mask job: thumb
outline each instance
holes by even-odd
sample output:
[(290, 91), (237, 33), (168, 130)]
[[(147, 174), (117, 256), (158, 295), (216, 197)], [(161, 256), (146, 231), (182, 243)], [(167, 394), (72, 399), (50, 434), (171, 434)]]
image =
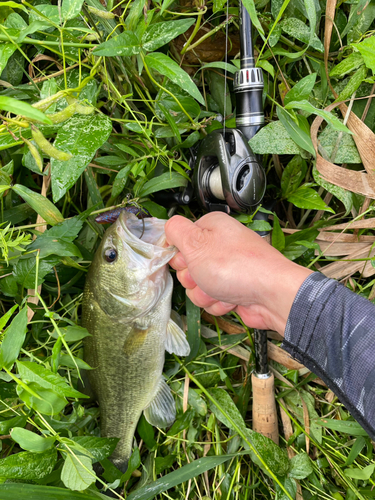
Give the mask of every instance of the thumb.
[(208, 234), (205, 230), (203, 230), (191, 221), (181, 216), (174, 216), (166, 223), (165, 228), (166, 237), (169, 244), (175, 245), (185, 258), (187, 262), (192, 258), (194, 254), (199, 253), (199, 250), (202, 250), (206, 243)]

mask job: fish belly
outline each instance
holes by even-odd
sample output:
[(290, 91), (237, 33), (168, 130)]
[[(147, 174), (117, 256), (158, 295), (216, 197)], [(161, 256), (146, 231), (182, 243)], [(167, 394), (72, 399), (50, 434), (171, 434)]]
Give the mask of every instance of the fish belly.
[(85, 339), (85, 360), (94, 369), (89, 372), (89, 380), (100, 406), (102, 436), (121, 438), (110, 460), (120, 469), (125, 471), (132, 449), (133, 438), (138, 421), (143, 411), (150, 403), (154, 397), (161, 378), (164, 362), (166, 330), (170, 314), (170, 300), (171, 290), (166, 291), (157, 305), (148, 315), (132, 323), (114, 321), (101, 310), (98, 304), (90, 294), (86, 294), (84, 308), (84, 325), (92, 336)]

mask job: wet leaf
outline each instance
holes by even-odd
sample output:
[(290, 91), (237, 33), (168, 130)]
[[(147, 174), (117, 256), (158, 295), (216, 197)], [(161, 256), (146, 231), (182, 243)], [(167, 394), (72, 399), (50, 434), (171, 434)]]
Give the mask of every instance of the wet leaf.
[(300, 154), (300, 149), (297, 145), (291, 138), (281, 121), (275, 121), (268, 124), (259, 131), (249, 142), (252, 149), (256, 154)]
[(112, 130), (112, 124), (110, 119), (106, 116), (102, 114), (88, 115), (90, 116), (75, 115), (69, 120), (59, 129), (54, 145), (58, 149), (73, 155), (71, 159), (67, 161), (56, 160), (55, 158), (51, 158), (51, 179), (53, 198), (54, 202), (60, 200), (67, 190), (73, 186), (94, 156), (96, 152), (107, 140)]
[(25, 382), (26, 387), (17, 384), (17, 393), (20, 399), (25, 402), (27, 406), (45, 415), (56, 415), (65, 408), (68, 402), (64, 397), (53, 391), (42, 386), (35, 382)]
[(145, 33), (142, 38), (142, 45), (143, 49), (150, 52), (156, 50), (187, 31), (195, 22), (195, 18), (186, 18), (180, 20), (159, 22), (151, 25), (149, 29)]
[(280, 23), (283, 31), (289, 35), (304, 43), (308, 44), (319, 52), (323, 52), (324, 48), (322, 43), (315, 33), (313, 35), (312, 39), (311, 39), (309, 27), (300, 19), (290, 17), (286, 19)]
[(112, 38), (96, 47), (93, 52), (97, 56), (105, 56), (109, 57), (122, 56), (129, 57), (140, 53), (141, 49), (139, 41), (133, 32), (129, 31), (126, 31)]
[(73, 19), (79, 15), (82, 7), (83, 1), (84, 0), (63, 0), (61, 8), (61, 13), (64, 20), (66, 20)]
[(361, 54), (357, 52), (353, 52), (353, 53), (343, 60), (333, 68), (330, 72), (330, 77), (344, 76), (350, 73), (355, 70), (360, 66), (364, 64), (363, 58)]
[(51, 473), (57, 461), (57, 453), (56, 448), (42, 453), (21, 452), (7, 457), (0, 460), (0, 477), (12, 479), (35, 480), (41, 479)]
[(300, 453), (292, 457), (290, 461), (290, 465), (289, 476), (298, 480), (304, 479), (313, 472), (313, 468), (309, 456), (305, 453)]
[(284, 170), (281, 180), (281, 184), (282, 196), (286, 198), (296, 191), (296, 190), (305, 177), (307, 170), (307, 165), (305, 161), (297, 154), (288, 164)]
[(321, 186), (337, 198), (344, 204), (346, 211), (346, 216), (350, 212), (353, 206), (353, 193), (340, 187), (330, 183), (322, 178), (319, 173), (315, 166), (313, 168), (313, 176), (316, 183)]

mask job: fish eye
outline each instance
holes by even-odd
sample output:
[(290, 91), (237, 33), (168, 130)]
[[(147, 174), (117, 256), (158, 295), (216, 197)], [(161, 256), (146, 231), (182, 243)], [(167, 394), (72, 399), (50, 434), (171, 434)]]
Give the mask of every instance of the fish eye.
[(113, 263), (117, 258), (117, 252), (115, 249), (111, 248), (106, 250), (105, 249), (104, 256), (105, 260), (109, 263)]

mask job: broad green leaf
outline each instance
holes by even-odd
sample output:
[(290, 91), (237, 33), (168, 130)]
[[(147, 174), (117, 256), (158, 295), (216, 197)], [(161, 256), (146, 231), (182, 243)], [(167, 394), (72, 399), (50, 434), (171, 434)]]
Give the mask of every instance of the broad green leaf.
[(14, 441), (18, 443), (21, 447), (26, 450), (35, 453), (43, 453), (53, 447), (55, 440), (55, 436), (48, 437), (44, 437), (39, 435), (34, 432), (18, 427), (14, 427), (11, 431), (11, 436)]
[(109, 438), (92, 436), (75, 436), (70, 439), (87, 450), (92, 454), (94, 458), (93, 462), (102, 460), (108, 457), (112, 454), (115, 449), (119, 439), (114, 437)]
[(329, 73), (330, 77), (344, 76), (359, 68), (359, 67), (365, 63), (361, 54), (357, 52), (353, 52), (353, 53), (343, 60), (332, 69)]
[[(327, 125), (318, 137), (319, 142), (324, 151), (324, 156), (334, 163), (340, 164), (345, 163), (354, 164), (362, 162), (352, 135), (346, 134), (347, 133), (340, 134)], [(333, 159), (332, 155), (335, 150), (335, 155)]]
[(312, 473), (313, 469), (310, 458), (306, 453), (300, 453), (291, 458), (290, 463), (289, 477), (299, 480), (304, 479)]
[(285, 243), (285, 247), (282, 253), (286, 257), (291, 260), (294, 260), (302, 255), (307, 250), (306, 241), (310, 242), (314, 242), (319, 233), (319, 231), (315, 228), (308, 228), (290, 235), (286, 236)]
[(215, 13), (223, 9), (224, 5), (225, 5), (227, 0), (214, 0), (213, 3), (213, 12)]
[(275, 77), (275, 73), (274, 68), (267, 60), (260, 60), (258, 59), (257, 63), (257, 67), (259, 67), (263, 69), (269, 73), (272, 77), (273, 78)]
[[(322, 428), (316, 423), (319, 417), (315, 409), (315, 400), (313, 396), (308, 392), (300, 389), (299, 392), (295, 391), (285, 396), (285, 400), (292, 410), (292, 411), (297, 417), (300, 422), (304, 425), (304, 415), (303, 406), (301, 400), (302, 397), (306, 404), (308, 411), (310, 422), (310, 434), (318, 443), (322, 444)], [(310, 228), (309, 230), (305, 230), (303, 235), (299, 239), (308, 238), (306, 237), (309, 233), (314, 236), (316, 229), (315, 231)], [(295, 236), (296, 232), (295, 234), (290, 236)]]
[(306, 111), (317, 115), (322, 117), (336, 130), (352, 134), (347, 127), (335, 116), (331, 113), (324, 110), (318, 109), (313, 106), (309, 101), (305, 100), (300, 101), (295, 101), (289, 102), (286, 106), (285, 104), (285, 109), (297, 109)]
[(112, 130), (112, 124), (110, 119), (103, 114), (88, 115), (90, 116), (75, 115), (65, 124), (59, 130), (53, 146), (60, 150), (67, 152), (74, 156), (68, 161), (62, 161), (51, 158), (51, 178), (52, 190), (54, 202), (56, 202), (62, 198), (68, 189), (72, 187), (78, 179), (94, 156), (96, 152), (107, 140)]
[[(58, 329), (62, 335), (63, 335), (66, 342), (76, 342), (83, 339), (90, 335), (86, 328), (76, 325)], [(60, 337), (57, 332), (53, 331), (51, 336), (56, 339)]]
[(36, 211), (46, 222), (52, 226), (58, 223), (63, 221), (64, 219), (60, 211), (56, 208), (54, 204), (45, 197), (38, 193), (33, 191), (25, 186), (19, 184), (15, 184), (12, 189), (20, 196), (30, 205), (32, 209)]
[(368, 0), (359, 0), (357, 4), (356, 2), (356, 7), (351, 9), (350, 15), (345, 27), (341, 34), (341, 40), (348, 33), (352, 30), (353, 26), (358, 22), (358, 18), (363, 15), (366, 9), (369, 4)]
[(61, 9), (61, 13), (64, 20), (68, 20), (73, 19), (79, 15), (82, 7), (83, 1), (84, 0), (63, 0)]
[(154, 52), (145, 56), (145, 62), (149, 68), (153, 69), (168, 78), (177, 85), (187, 92), (199, 102), (203, 104), (206, 104), (200, 92), (190, 77), (178, 64), (165, 54), (158, 52)]
[(50, 486), (32, 484), (22, 483), (7, 483), (3, 484), (0, 484), (0, 498), (3, 500), (80, 500), (108, 500), (108, 496), (95, 492), (88, 492), (84, 493), (80, 492), (76, 492), (62, 488)]
[(8, 328), (6, 329), (0, 348), (0, 365), (2, 369), (4, 367), (10, 369), (17, 358), (26, 337), (27, 325), (27, 307), (23, 307), (12, 321)]
[(22, 452), (14, 454), (0, 460), (0, 477), (12, 479), (33, 480), (39, 480), (51, 473), (57, 461), (57, 453), (56, 449), (51, 449), (51, 450), (41, 453)]
[(335, 102), (340, 102), (345, 100), (351, 97), (358, 89), (363, 82), (367, 75), (368, 70), (366, 66), (361, 65), (351, 78), (345, 87), (340, 93)]
[(353, 206), (353, 193), (345, 189), (330, 183), (322, 178), (317, 170), (315, 164), (312, 171), (314, 179), (317, 184), (325, 189), (332, 194), (337, 198), (344, 204), (346, 211), (345, 215), (349, 214)]
[(0, 319), (0, 330), (3, 330), (5, 326), (15, 311), (18, 307), (18, 304), (16, 304), (8, 310)]
[(62, 238), (57, 240), (57, 237), (50, 235), (47, 230), (46, 232), (39, 236), (28, 248), (29, 251), (35, 250), (39, 250), (39, 255), (41, 259), (43, 259), (51, 255), (57, 255), (60, 257), (74, 256), (75, 257), (81, 257), (81, 253), (77, 247), (72, 243)]
[(139, 194), (140, 197), (145, 197), (152, 193), (162, 190), (167, 189), (173, 188), (182, 187), (187, 185), (187, 180), (178, 173), (177, 172), (165, 173), (153, 178), (149, 181), (144, 184)]
[(284, 103), (285, 105), (293, 101), (299, 101), (308, 99), (310, 97), (316, 81), (317, 73), (313, 73), (303, 78), (288, 92), (284, 98)]
[(50, 118), (41, 111), (33, 107), (29, 104), (23, 101), (18, 100), (11, 97), (4, 96), (0, 96), (0, 110), (4, 110), (12, 113), (16, 115), (20, 115), (33, 120), (46, 124), (52, 124)]
[(229, 63), (221, 62), (223, 61), (217, 61), (219, 62), (214, 62), (205, 64), (199, 69), (202, 70), (206, 69), (215, 68), (225, 70), (229, 73), (233, 74), (237, 72), (238, 68), (234, 65)]
[(373, 74), (375, 74), (375, 36), (371, 36), (366, 38), (362, 42), (358, 43), (354, 43), (352, 44), (361, 54), (363, 58), (365, 64), (368, 68), (372, 70)]
[(281, 477), (281, 482), (286, 490), (290, 496), (289, 498), (277, 483), (276, 485), (277, 499), (280, 500), (290, 500), (290, 498), (296, 499), (297, 488), (297, 484), (296, 481), (292, 478), (287, 477), (283, 477), (282, 479)]
[(186, 305), (187, 327), (187, 338), (190, 348), (190, 352), (185, 361), (188, 362), (195, 358), (197, 355), (199, 350), (201, 339), (201, 317), (200, 308), (191, 301), (187, 295), (186, 297)]
[(308, 44), (319, 52), (323, 52), (324, 50), (323, 44), (315, 33), (311, 40), (311, 32), (308, 26), (301, 20), (296, 18), (291, 17), (286, 19), (280, 23), (282, 30), (290, 36), (293, 37), (302, 42)]
[(254, 0), (243, 0), (243, 4), (249, 15), (253, 25), (254, 25), (258, 32), (264, 40), (264, 31), (261, 23), (260, 22), (258, 18)]
[(26, 425), (28, 416), (27, 415), (23, 415), (21, 416), (17, 416), (9, 419), (2, 422), (0, 422), (0, 434), (3, 435), (9, 434), (10, 429), (14, 427), (23, 427)]
[(68, 453), (66, 456), (63, 468), (61, 474), (61, 479), (65, 486), (70, 489), (76, 491), (82, 491), (88, 488), (95, 480), (95, 474), (92, 468), (91, 458), (81, 455), (77, 457), (77, 458)]
[(272, 235), (272, 246), (281, 252), (285, 247), (285, 238), (284, 234), (281, 229), (278, 217), (276, 216), (275, 215), (274, 220)]
[(182, 431), (187, 428), (188, 428), (193, 419), (195, 415), (195, 411), (192, 409), (187, 409), (183, 414), (179, 416), (168, 431), (166, 436), (175, 436)]
[(156, 442), (154, 436), (154, 429), (152, 425), (148, 423), (143, 414), (142, 412), (142, 414), (139, 421), (137, 426), (137, 430), (141, 438), (149, 449), (153, 449), (156, 444)]
[(307, 170), (307, 166), (306, 161), (302, 159), (300, 155), (296, 155), (288, 164), (284, 170), (282, 176), (281, 180), (281, 184), (282, 196), (286, 198), (296, 191), (296, 190), (302, 181), (305, 177)]
[(295, 191), (287, 198), (289, 202), (293, 203), (296, 207), (300, 208), (318, 210), (322, 210), (330, 212), (335, 213), (330, 207), (328, 207), (316, 191), (312, 187), (301, 186)]
[(9, 0), (10, 1), (6, 1), (0, 2), (0, 6), (1, 8), (6, 7), (13, 9), (20, 9), (27, 13), (28, 12), (25, 6), (16, 2)]
[(316, 424), (323, 427), (327, 427), (329, 429), (335, 430), (342, 433), (347, 434), (354, 436), (368, 436), (367, 432), (363, 428), (360, 424), (354, 421), (345, 421), (341, 420), (329, 419), (323, 418), (325, 419), (317, 419)]
[[(229, 428), (235, 431), (233, 426), (227, 415), (246, 435), (249, 440), (270, 469), (278, 476), (282, 476), (286, 474), (289, 468), (289, 461), (285, 452), (270, 439), (262, 435), (247, 428), (239, 411), (230, 397), (224, 389), (216, 388), (212, 388), (208, 391), (214, 399), (218, 402), (225, 412), (225, 414), (221, 412), (213, 402), (209, 402), (210, 409), (215, 414), (216, 418)], [(249, 451), (253, 461), (262, 467), (261, 463), (254, 453)], [(248, 447), (245, 441), (243, 446)]]
[(121, 56), (129, 57), (133, 55), (139, 54), (141, 50), (140, 43), (134, 33), (130, 31), (126, 31), (112, 38), (96, 47), (93, 52), (97, 56), (106, 56), (110, 57)]
[(300, 149), (297, 145), (291, 138), (281, 121), (274, 121), (261, 128), (260, 130), (249, 142), (249, 144), (254, 152), (255, 154), (300, 154)]
[(113, 183), (112, 190), (112, 197), (115, 198), (120, 195), (124, 188), (126, 184), (128, 177), (134, 166), (134, 164), (129, 164), (121, 169), (116, 176), (116, 177)]
[(17, 387), (17, 393), (20, 399), (25, 402), (27, 406), (45, 415), (56, 415), (62, 411), (69, 402), (62, 396), (56, 392), (50, 389), (47, 389), (35, 382), (26, 382), (27, 389), (19, 384)]
[[(29, 21), (31, 23), (36, 21), (40, 23), (40, 29), (44, 31), (51, 31), (53, 27), (57, 27), (60, 23), (60, 16), (59, 9), (57, 5), (43, 4), (39, 4), (30, 12)], [(41, 27), (44, 25), (44, 28)]]
[(139, 467), (141, 463), (141, 459), (139, 449), (136, 447), (133, 452), (130, 458), (128, 463), (128, 467), (126, 471), (123, 475), (120, 481), (125, 483), (125, 482), (129, 480), (133, 472)]
[(350, 451), (349, 455), (344, 465), (348, 466), (352, 464), (356, 459), (366, 444), (366, 440), (363, 436), (359, 436), (355, 441), (355, 442), (351, 448)]
[(195, 22), (195, 18), (187, 18), (174, 21), (159, 22), (150, 26), (142, 38), (142, 48), (149, 52), (156, 50), (187, 31)]
[(16, 45), (12, 43), (4, 43), (0, 44), (0, 74), (3, 72), (7, 64), (9, 59), (12, 55), (17, 49)]
[(162, 219), (166, 219), (168, 218), (168, 214), (166, 208), (150, 200), (145, 200), (147, 201), (142, 202), (142, 206), (154, 217), (156, 217)]
[(33, 362), (25, 361), (21, 362), (17, 360), (17, 366), (20, 377), (25, 381), (38, 383), (40, 386), (53, 391), (62, 396), (77, 398), (88, 397), (69, 386), (65, 379), (59, 375), (52, 372), (41, 365)]
[[(232, 112), (232, 103), (230, 93), (225, 91), (225, 80), (222, 72), (214, 71), (208, 71), (210, 72), (205, 72), (205, 76), (209, 85), (210, 94), (207, 95), (207, 101), (209, 110), (215, 112), (219, 112), (223, 116), (229, 116)], [(222, 127), (222, 124), (219, 124), (219, 127)]]
[[(21, 285), (23, 288), (27, 288), (31, 289), (35, 288), (36, 281), (37, 261), (35, 255), (28, 258), (19, 260), (14, 267), (13, 271), (13, 275), (17, 283)], [(53, 268), (59, 261), (59, 259), (55, 257), (39, 260), (38, 265), (38, 273), (37, 286), (44, 282), (44, 278)]]
[(14, 297), (17, 295), (18, 291), (18, 285), (13, 276), (5, 276), (7, 277), (3, 277), (0, 281), (0, 291), (5, 295), (10, 297)]
[(289, 135), (292, 140), (299, 146), (307, 151), (315, 157), (315, 150), (310, 137), (293, 119), (283, 108), (277, 107), (277, 115), (279, 119), (285, 128)]
[(375, 466), (375, 464), (371, 464), (362, 469), (354, 468), (356, 469), (346, 469), (344, 470), (344, 474), (348, 477), (359, 480), (366, 480), (370, 479), (370, 478), (374, 472)]

